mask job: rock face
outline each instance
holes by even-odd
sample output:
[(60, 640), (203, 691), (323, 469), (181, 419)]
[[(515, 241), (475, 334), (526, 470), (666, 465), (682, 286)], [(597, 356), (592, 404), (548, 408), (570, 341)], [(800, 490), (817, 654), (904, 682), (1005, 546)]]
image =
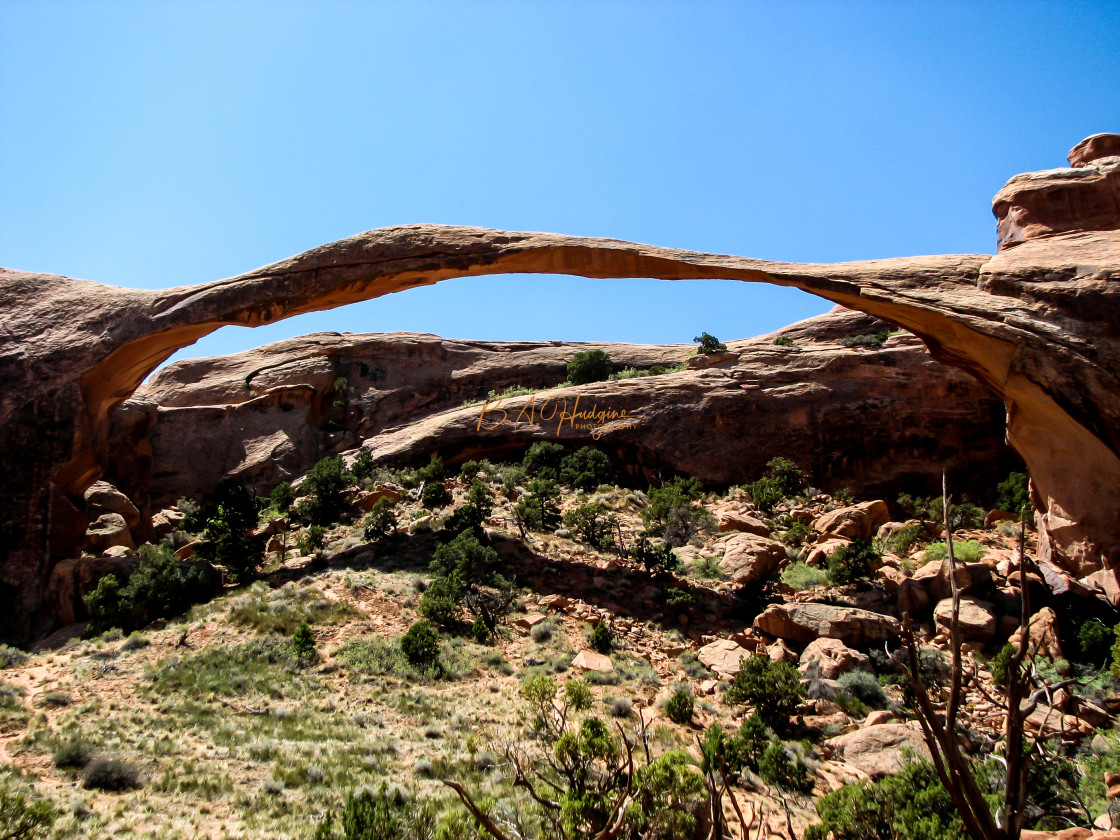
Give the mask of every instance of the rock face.
[[(451, 341), (419, 334), (306, 336), (237, 355), (178, 363), (158, 372), (114, 413), (108, 477), (148, 510), (202, 493), (230, 474), (262, 491), (302, 473), (324, 456), (364, 447), (380, 460), (398, 465), (428, 460), (437, 451), (449, 465), (469, 458), (513, 456), (543, 436), (571, 446), (592, 445), (608, 453), (628, 481), (651, 483), (658, 472), (676, 471), (722, 485), (756, 479), (774, 452), (797, 452), (813, 486), (849, 485), (862, 494), (900, 483), (936, 482), (942, 464), (975, 481), (1008, 470), (1001, 404), (978, 383), (931, 360), (916, 337), (899, 335), (883, 351), (865, 352), (844, 348), (837, 339), (884, 329), (884, 322), (842, 309), (782, 330), (797, 339), (794, 349), (776, 347), (771, 336), (735, 343), (737, 363), (720, 369), (622, 380), (487, 401), (487, 394), (516, 386), (542, 388), (564, 380), (567, 361), (578, 351), (596, 347), (609, 353), (617, 365), (645, 369), (678, 363), (692, 349), (682, 346)], [(628, 414), (601, 434), (559, 416), (596, 407)], [(768, 536), (767, 526), (742, 511), (727, 512), (726, 527)], [(348, 383), (345, 400), (333, 389), (339, 377)], [(750, 428), (750, 446), (743, 446), (743, 428)], [(921, 398), (939, 393), (932, 408)]]
[(901, 632), (901, 624), (892, 617), (862, 609), (815, 603), (795, 603), (791, 604), (772, 604), (761, 614), (755, 618), (754, 626), (763, 633), (797, 643), (811, 642), (821, 637), (836, 639), (850, 645), (863, 645), (898, 638)]
[[(554, 272), (598, 278), (729, 279), (793, 286), (889, 321), (919, 336), (936, 359), (961, 368), (995, 391), (1007, 404), (1008, 440), (1028, 462), (1044, 558), (1086, 575), (1107, 563), (1120, 564), (1120, 333), (1120, 233), (1118, 229), (1115, 140), (1102, 136), (1076, 148), (1077, 168), (1012, 179), (994, 201), (1000, 250), (998, 254), (903, 258), (829, 265), (774, 263), (599, 239), (423, 225), (388, 228), (351, 237), (231, 279), (165, 291), (129, 290), (51, 275), (0, 269), (0, 460), (8, 485), (0, 515), (0, 542), (8, 551), (0, 576), (4, 638), (24, 641), (44, 625), (38, 611), (50, 566), (80, 542), (89, 518), (80, 510), (82, 495), (109, 464), (110, 413), (171, 353), (226, 324), (252, 326), (456, 277), (500, 273)], [(746, 376), (727, 385), (747, 389), (753, 384)], [(724, 376), (716, 367), (693, 375)]]

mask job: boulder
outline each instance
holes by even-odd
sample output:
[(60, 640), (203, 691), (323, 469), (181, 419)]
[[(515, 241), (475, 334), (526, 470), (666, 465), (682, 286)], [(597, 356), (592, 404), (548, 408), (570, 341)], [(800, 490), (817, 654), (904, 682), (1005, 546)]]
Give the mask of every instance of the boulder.
[(838, 639), (849, 645), (863, 645), (897, 638), (901, 632), (901, 623), (893, 617), (855, 608), (814, 603), (795, 604), (772, 604), (753, 621), (755, 628), (766, 634), (797, 643), (809, 643), (820, 637)]
[(703, 664), (723, 678), (728, 680), (740, 671), (740, 660), (744, 657), (750, 657), (754, 654), (734, 641), (727, 639), (721, 639), (704, 646), (697, 653), (697, 657)]
[(401, 499), (401, 494), (399, 489), (391, 485), (379, 485), (371, 490), (359, 492), (355, 497), (354, 503), (357, 508), (366, 513), (371, 512), (375, 504), (382, 498), (388, 498), (395, 503), (399, 503)]
[(717, 517), (720, 532), (738, 531), (766, 538), (770, 536), (771, 532), (768, 526), (763, 522), (744, 510), (730, 509), (722, 509), (713, 511)]
[[(972, 596), (961, 596), (958, 619), (961, 637), (966, 640), (985, 642), (994, 637), (996, 632), (997, 619), (991, 602), (981, 600)], [(934, 619), (939, 628), (947, 632), (952, 620), (952, 598), (947, 598), (940, 601), (934, 608)]]
[(180, 530), (187, 516), (176, 508), (166, 508), (153, 515), (151, 519), (152, 533), (157, 540), (177, 530)]
[(140, 515), (138, 510), (135, 506), (125, 495), (112, 485), (103, 481), (96, 481), (84, 492), (84, 498), (87, 506), (97, 511), (116, 513), (122, 516), (129, 527), (133, 528), (140, 524)]
[(828, 558), (836, 549), (851, 543), (850, 539), (839, 537), (829, 536), (822, 537), (816, 545), (809, 547), (805, 556), (805, 561), (807, 565), (823, 567), (827, 565)]
[(901, 583), (896, 593), (897, 610), (903, 614), (908, 613), (912, 616), (918, 616), (927, 610), (931, 602), (929, 594), (922, 582), (911, 578)]
[(547, 616), (537, 613), (535, 614), (529, 614), (520, 618), (516, 619), (513, 623), (516, 627), (527, 630), (531, 630), (534, 626), (547, 620)]
[(797, 663), (799, 659), (798, 655), (785, 644), (784, 640), (778, 639), (766, 648), (766, 654), (773, 662), (778, 663), (784, 662), (791, 664)]
[(732, 581), (740, 586), (758, 581), (766, 577), (787, 559), (785, 547), (782, 543), (749, 533), (738, 533), (721, 542), (725, 554), (718, 565)]
[(896, 774), (904, 768), (907, 762), (906, 753), (911, 751), (917, 759), (931, 761), (931, 755), (919, 729), (911, 724), (885, 723), (866, 727), (826, 741), (825, 746), (833, 752), (834, 757), (841, 760), (873, 778)]
[(819, 534), (843, 537), (853, 540), (864, 540), (871, 539), (882, 525), (890, 520), (889, 512), (886, 502), (877, 500), (839, 509), (823, 514), (813, 524), (813, 530)]
[(125, 518), (120, 514), (107, 512), (102, 514), (86, 529), (86, 546), (90, 551), (99, 552), (114, 546), (123, 546), (129, 548), (136, 548)]
[(850, 649), (839, 639), (822, 637), (811, 642), (802, 653), (799, 660), (798, 670), (803, 674), (807, 674), (814, 670), (819, 678), (834, 680), (844, 674), (854, 670), (861, 670), (873, 674), (870, 658), (864, 653)]
[(572, 662), (572, 667), (585, 671), (609, 672), (613, 671), (613, 664), (608, 656), (587, 650), (583, 650), (578, 653)]
[[(1051, 607), (1044, 607), (1032, 615), (1028, 621), (1027, 636), (1029, 643), (1028, 651), (1037, 651), (1040, 655), (1045, 656), (1054, 661), (1065, 659), (1061, 648), (1057, 615)], [(1009, 638), (1009, 643), (1018, 648), (1022, 642), (1023, 632), (1021, 628)]]

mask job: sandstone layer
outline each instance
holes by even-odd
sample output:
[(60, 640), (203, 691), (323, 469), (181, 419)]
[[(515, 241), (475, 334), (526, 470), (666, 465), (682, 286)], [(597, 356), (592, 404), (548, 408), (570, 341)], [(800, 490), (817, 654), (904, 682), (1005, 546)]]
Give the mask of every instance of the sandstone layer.
[(648, 246), (613, 240), (418, 224), (370, 231), (227, 280), (163, 291), (124, 289), (52, 275), (0, 269), (0, 459), (9, 485), (0, 512), (0, 540), (8, 554), (0, 573), (3, 636), (20, 641), (33, 633), (50, 564), (74, 550), (86, 528), (85, 518), (75, 503), (109, 464), (110, 413), (170, 354), (225, 324), (252, 326), (452, 278), (501, 273), (563, 273), (596, 278), (729, 279), (791, 286), (890, 321), (918, 335), (935, 358), (971, 373), (1007, 403), (1008, 438), (1030, 467), (1044, 554), (1081, 571), (1120, 562), (1120, 381), (1120, 239), (1115, 208), (1117, 162), (1110, 139), (1077, 146), (1077, 168), (1012, 179), (995, 203), (1001, 249), (998, 255), (927, 256), (823, 265), (782, 263)]
[[(277, 482), (303, 474), (320, 457), (362, 446), (382, 462), (397, 465), (424, 462), (437, 453), (451, 466), (467, 458), (515, 455), (536, 440), (554, 440), (571, 446), (592, 445), (610, 454), (623, 480), (641, 485), (671, 471), (696, 476), (709, 484), (724, 485), (756, 479), (774, 453), (793, 454), (807, 471), (810, 484), (830, 490), (846, 486), (870, 496), (894, 487), (933, 489), (944, 465), (962, 488), (993, 478), (1011, 466), (1004, 443), (1003, 404), (976, 381), (931, 359), (915, 336), (898, 333), (880, 350), (847, 348), (838, 339), (890, 328), (879, 320), (841, 309), (781, 330), (793, 346), (775, 346), (772, 336), (731, 343), (723, 366), (548, 390), (499, 400), (487, 396), (512, 386), (546, 388), (564, 380), (567, 363), (576, 352), (594, 347), (606, 350), (617, 365), (642, 369), (684, 361), (692, 347), (450, 341), (418, 334), (358, 335), (318, 334), (231, 356), (182, 362), (161, 370), (115, 412), (108, 479), (148, 510), (157, 510), (183, 496), (196, 497), (230, 474), (266, 493)], [(614, 411), (627, 417), (604, 425), (562, 421), (566, 406), (572, 414), (577, 410)], [(345, 395), (335, 389), (340, 377), (346, 380)]]

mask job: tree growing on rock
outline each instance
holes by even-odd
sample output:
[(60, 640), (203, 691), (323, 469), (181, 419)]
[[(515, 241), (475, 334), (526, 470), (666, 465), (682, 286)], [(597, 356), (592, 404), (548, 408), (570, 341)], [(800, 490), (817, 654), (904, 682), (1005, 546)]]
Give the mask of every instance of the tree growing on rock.
[(607, 380), (612, 372), (613, 364), (609, 355), (602, 350), (594, 349), (576, 353), (567, 366), (567, 381), (574, 385), (578, 385)]
[(693, 338), (693, 342), (697, 342), (699, 347), (697, 352), (703, 355), (709, 355), (727, 351), (727, 345), (721, 342), (714, 336), (706, 332), (702, 332), (701, 335)]

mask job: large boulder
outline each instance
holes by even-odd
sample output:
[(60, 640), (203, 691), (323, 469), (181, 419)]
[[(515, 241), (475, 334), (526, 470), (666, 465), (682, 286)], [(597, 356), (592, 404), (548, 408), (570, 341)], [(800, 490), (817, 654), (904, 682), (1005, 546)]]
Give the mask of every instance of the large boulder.
[(100, 515), (86, 530), (86, 547), (93, 552), (99, 552), (115, 546), (122, 546), (128, 548), (136, 548), (125, 518), (120, 514), (107, 512)]
[(696, 656), (703, 664), (723, 678), (728, 680), (740, 672), (740, 660), (744, 657), (750, 657), (754, 654), (731, 639), (722, 639), (701, 647)]
[(838, 639), (822, 637), (811, 642), (801, 654), (798, 669), (803, 675), (815, 671), (816, 676), (823, 679), (834, 680), (851, 671), (858, 670), (873, 673), (870, 658), (864, 653), (851, 649)]
[(749, 533), (738, 533), (722, 541), (724, 555), (719, 565), (725, 574), (737, 584), (743, 585), (755, 582), (764, 578), (777, 568), (787, 557), (785, 546), (779, 542)]
[(771, 533), (770, 528), (763, 522), (744, 509), (729, 507), (723, 508), (713, 508), (712, 513), (716, 516), (720, 532), (738, 531), (762, 537), (769, 537)]
[(134, 528), (140, 524), (140, 514), (137, 508), (127, 496), (112, 485), (103, 481), (96, 481), (84, 492), (84, 499), (88, 507), (96, 511), (116, 513), (123, 517), (129, 528)]
[[(986, 642), (996, 635), (997, 620), (992, 603), (970, 596), (961, 596), (958, 623), (962, 639)], [(952, 621), (952, 598), (947, 598), (939, 602), (934, 609), (934, 619), (939, 628), (948, 632)]]
[(821, 515), (813, 524), (813, 530), (819, 534), (864, 540), (871, 539), (882, 525), (891, 520), (886, 502), (877, 500), (838, 509)]
[(931, 755), (918, 726), (909, 724), (886, 723), (867, 727), (826, 741), (824, 746), (832, 751), (834, 758), (841, 760), (873, 778), (896, 774), (904, 768), (908, 760), (907, 753), (911, 751), (916, 759), (930, 761)]
[(838, 639), (849, 645), (859, 646), (898, 638), (901, 631), (901, 624), (896, 618), (856, 608), (815, 603), (795, 604), (772, 604), (754, 620), (754, 626), (761, 632), (793, 642), (808, 643), (822, 637)]

